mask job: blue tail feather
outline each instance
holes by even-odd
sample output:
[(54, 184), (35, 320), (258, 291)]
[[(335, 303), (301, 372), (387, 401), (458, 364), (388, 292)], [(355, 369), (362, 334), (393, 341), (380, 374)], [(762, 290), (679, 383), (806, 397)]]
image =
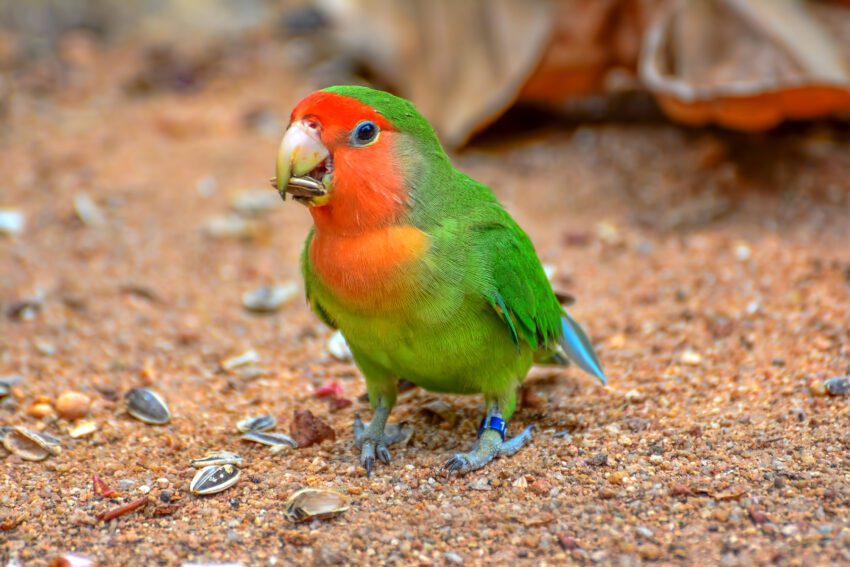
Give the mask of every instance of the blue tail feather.
[(565, 312), (562, 318), (562, 335), (560, 344), (568, 358), (584, 371), (598, 378), (603, 384), (607, 386), (607, 379), (603, 371), (592, 344), (580, 325)]

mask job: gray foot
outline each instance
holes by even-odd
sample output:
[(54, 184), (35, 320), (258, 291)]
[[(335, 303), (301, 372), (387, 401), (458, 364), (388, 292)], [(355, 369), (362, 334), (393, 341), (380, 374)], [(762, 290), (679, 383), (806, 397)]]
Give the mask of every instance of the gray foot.
[(496, 457), (513, 455), (530, 440), (533, 426), (528, 426), (519, 435), (502, 442), (500, 434), (493, 430), (485, 430), (470, 452), (455, 454), (443, 467), (449, 475), (453, 473), (464, 474), (482, 468)]
[(360, 462), (366, 471), (367, 475), (371, 474), (376, 458), (385, 464), (390, 462), (391, 455), (387, 447), (393, 444), (409, 439), (413, 430), (404, 424), (391, 424), (385, 425), (385, 420), (374, 419), (369, 424), (364, 424), (358, 412), (354, 420), (353, 427), (355, 446), (361, 450)]

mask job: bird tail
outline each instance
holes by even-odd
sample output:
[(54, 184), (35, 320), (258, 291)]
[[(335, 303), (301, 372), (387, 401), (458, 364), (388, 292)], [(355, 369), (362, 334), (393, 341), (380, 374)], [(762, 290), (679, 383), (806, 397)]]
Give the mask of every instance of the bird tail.
[[(607, 380), (592, 344), (580, 325), (565, 311), (561, 321), (562, 334), (558, 343), (566, 357), (584, 371), (598, 378), (606, 386)], [(557, 352), (556, 357), (561, 354)]]

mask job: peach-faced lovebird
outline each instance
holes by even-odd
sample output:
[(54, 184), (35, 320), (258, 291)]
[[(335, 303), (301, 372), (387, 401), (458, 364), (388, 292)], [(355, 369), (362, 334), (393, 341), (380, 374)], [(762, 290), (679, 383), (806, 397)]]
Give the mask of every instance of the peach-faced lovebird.
[(530, 437), (530, 427), (512, 439), (507, 438), (507, 423), (516, 408), (516, 391), (534, 362), (566, 364), (568, 359), (606, 384), (606, 379), (588, 337), (558, 302), (529, 238), (497, 200), (490, 189), (453, 168), (432, 127), (407, 100), (379, 91), (357, 86), (337, 86), (310, 94), (295, 107), (277, 155), (276, 188), (308, 207), (314, 223), (303, 250), (302, 267), (308, 304), (324, 322), (342, 332), (366, 381), (369, 399), (374, 412), (372, 421), (366, 425), (355, 415), (354, 435), (363, 465), (370, 474), (376, 458), (387, 464), (391, 458), (387, 446), (398, 439), (386, 424), (396, 400), (398, 379), (405, 379), (433, 392), (484, 395), (486, 413), (473, 449), (453, 456), (445, 466), (451, 472), (464, 473), (481, 468), (497, 456), (515, 454)]

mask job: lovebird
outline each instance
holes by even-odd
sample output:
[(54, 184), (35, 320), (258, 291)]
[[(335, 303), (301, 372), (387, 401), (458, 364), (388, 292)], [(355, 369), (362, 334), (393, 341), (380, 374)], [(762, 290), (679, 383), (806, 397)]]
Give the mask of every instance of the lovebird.
[(482, 468), (498, 456), (514, 455), (531, 437), (531, 426), (510, 439), (506, 427), (516, 407), (518, 389), (533, 363), (566, 364), (570, 361), (604, 383), (608, 383), (589, 338), (558, 302), (531, 241), (487, 186), (454, 169), (433, 128), (408, 100), (362, 86), (336, 86), (309, 94), (295, 106), (277, 154), (274, 184), (280, 193), (307, 207), (314, 221), (300, 258), (308, 304), (323, 322), (342, 332), (365, 379), (373, 417), (367, 425), (356, 414), (353, 429), (361, 464), (370, 475), (376, 460), (390, 463), (389, 445), (398, 440), (398, 432), (386, 424), (396, 400), (398, 380), (405, 379), (433, 393), (483, 394), (485, 415), (471, 450), (453, 455), (444, 466), (448, 473), (464, 474)]

